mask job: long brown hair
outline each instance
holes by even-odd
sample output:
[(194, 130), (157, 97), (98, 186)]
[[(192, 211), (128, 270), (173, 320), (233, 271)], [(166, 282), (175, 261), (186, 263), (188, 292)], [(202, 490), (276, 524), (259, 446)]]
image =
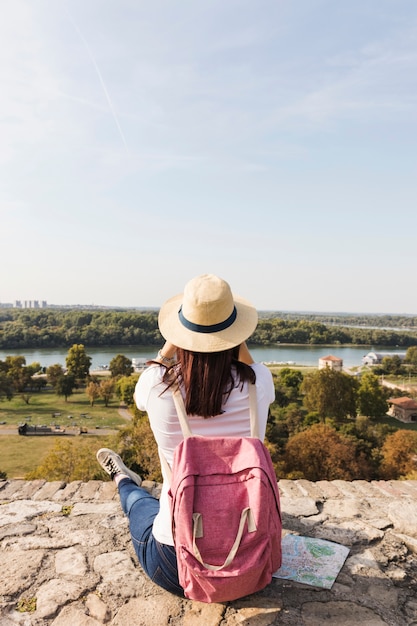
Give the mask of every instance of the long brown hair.
[(221, 352), (207, 353), (191, 352), (177, 347), (177, 365), (167, 372), (166, 380), (172, 382), (172, 373), (175, 372), (176, 379), (185, 387), (185, 407), (188, 415), (196, 415), (206, 418), (221, 414), (223, 406), (234, 387), (243, 386), (244, 381), (254, 385), (256, 378), (255, 373), (250, 366), (238, 361), (239, 346)]

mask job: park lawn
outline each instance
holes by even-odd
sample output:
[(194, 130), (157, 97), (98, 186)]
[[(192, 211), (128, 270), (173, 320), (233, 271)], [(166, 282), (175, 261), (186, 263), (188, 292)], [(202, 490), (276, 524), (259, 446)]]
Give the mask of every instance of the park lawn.
[[(4, 435), (0, 437), (0, 471), (5, 472), (8, 479), (25, 478), (26, 474), (40, 465), (44, 458), (58, 440), (62, 440), (63, 436), (34, 436), (36, 437), (13, 435)], [(93, 451), (95, 451), (101, 447), (106, 447), (108, 443), (107, 437), (93, 436), (87, 436)], [(86, 441), (84, 436), (77, 437), (73, 436), (69, 436), (70, 442), (76, 442), (81, 440)]]
[(57, 395), (51, 389), (46, 389), (40, 392), (31, 393), (29, 404), (26, 404), (20, 394), (16, 394), (10, 401), (4, 399), (0, 403), (0, 422), (6, 422), (8, 426), (17, 426), (24, 421), (34, 425), (48, 425), (55, 424), (67, 428), (71, 426), (85, 426), (89, 429), (102, 428), (109, 428), (113, 429), (123, 425), (127, 422), (118, 414), (119, 404), (118, 399), (113, 399), (107, 408), (102, 400), (97, 400), (92, 408), (84, 389), (76, 390), (65, 402), (65, 398)]
[(374, 421), (380, 424), (385, 424), (395, 428), (395, 430), (412, 430), (417, 431), (417, 422), (403, 422), (391, 416), (386, 415), (382, 417), (377, 418), (376, 417)]
[[(64, 397), (57, 396), (52, 389), (46, 388), (44, 391), (31, 393), (29, 404), (26, 404), (20, 394), (16, 394), (11, 401), (4, 400), (0, 401), (0, 422), (7, 422), (0, 426), (0, 471), (5, 472), (8, 478), (24, 478), (26, 474), (36, 468), (58, 440), (67, 439), (75, 443), (83, 441), (87, 438), (94, 450), (108, 445), (108, 431), (114, 432), (126, 424), (126, 420), (119, 415), (119, 399), (113, 399), (108, 407), (104, 406), (103, 400), (97, 400), (92, 408), (84, 389), (75, 390), (66, 403)], [(18, 436), (17, 431), (17, 426), (25, 421), (32, 425), (59, 425), (67, 430), (68, 435), (28, 436)], [(74, 436), (81, 426), (87, 428), (89, 434), (80, 436)], [(99, 431), (103, 429), (103, 434), (98, 436)]]

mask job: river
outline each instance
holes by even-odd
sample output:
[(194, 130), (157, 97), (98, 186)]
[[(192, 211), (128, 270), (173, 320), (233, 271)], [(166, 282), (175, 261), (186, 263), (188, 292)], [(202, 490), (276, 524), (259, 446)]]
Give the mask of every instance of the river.
[[(250, 351), (255, 361), (284, 363), (308, 366), (317, 366), (319, 358), (330, 354), (342, 358), (344, 366), (349, 367), (361, 365), (363, 356), (372, 350), (394, 354), (402, 351), (398, 348), (390, 348), (358, 346), (330, 346), (290, 345), (281, 345), (269, 347), (251, 347)], [(156, 347), (144, 347), (122, 346), (121, 347), (99, 348), (85, 348), (92, 361), (91, 370), (96, 370), (104, 365), (108, 365), (114, 356), (122, 354), (129, 358), (148, 359), (154, 357), (157, 351)], [(0, 360), (4, 360), (7, 355), (21, 355), (25, 357), (27, 365), (38, 361), (43, 368), (58, 363), (64, 366), (68, 350), (55, 348), (45, 349), (13, 349), (5, 351), (0, 350)]]

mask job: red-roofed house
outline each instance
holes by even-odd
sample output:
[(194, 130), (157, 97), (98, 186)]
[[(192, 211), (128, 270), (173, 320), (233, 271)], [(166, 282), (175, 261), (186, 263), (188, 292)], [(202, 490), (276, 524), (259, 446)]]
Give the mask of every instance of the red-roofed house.
[(319, 362), (318, 369), (324, 369), (327, 367), (330, 369), (337, 371), (342, 371), (343, 367), (343, 359), (336, 357), (332, 355), (330, 355), (319, 358)]
[(411, 398), (407, 397), (401, 397), (397, 398), (390, 398), (388, 401), (389, 407), (388, 414), (403, 422), (417, 422), (417, 402)]

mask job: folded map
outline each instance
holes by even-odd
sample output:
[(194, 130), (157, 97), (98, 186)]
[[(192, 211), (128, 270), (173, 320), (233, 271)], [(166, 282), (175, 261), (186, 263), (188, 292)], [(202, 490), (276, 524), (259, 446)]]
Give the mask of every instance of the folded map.
[(331, 541), (300, 536), (291, 534), (287, 534), (282, 541), (282, 566), (272, 575), (277, 578), (291, 580), (313, 586), (330, 589), (337, 577), (349, 553), (349, 548)]

